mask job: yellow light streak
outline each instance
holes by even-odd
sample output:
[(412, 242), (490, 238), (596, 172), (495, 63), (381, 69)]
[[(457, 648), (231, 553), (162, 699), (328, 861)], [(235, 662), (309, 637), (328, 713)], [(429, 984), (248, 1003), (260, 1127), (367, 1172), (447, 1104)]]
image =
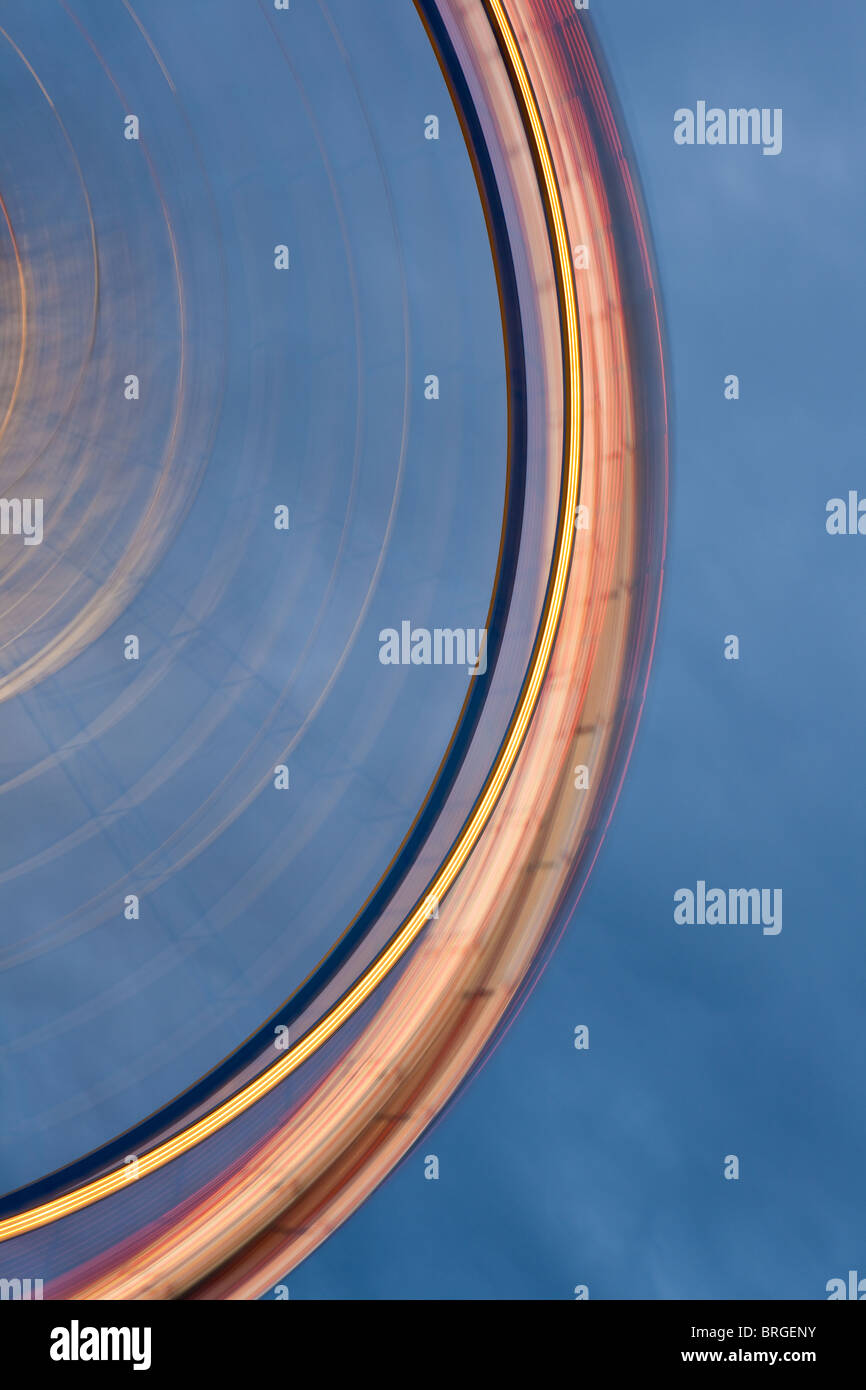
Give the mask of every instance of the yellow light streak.
[(550, 225), (559, 297), (566, 387), (564, 471), (552, 575), (539, 632), (523, 690), (499, 755), (471, 816), (427, 892), (390, 943), (336, 1005), (295, 1045), (237, 1094), (175, 1136), (139, 1157), (137, 1165), (126, 1165), (57, 1198), (0, 1221), (0, 1242), (56, 1221), (109, 1196), (165, 1166), (234, 1120), (286, 1079), (352, 1016), (404, 955), (426, 923), (431, 905), (443, 898), (454, 883), (489, 820), (514, 765), (536, 707), (558, 627), (570, 567), (580, 476), (581, 411), (580, 349), (577, 308), (566, 223), (546, 135), (526, 68), (501, 0), (486, 0), (487, 15), (498, 37), (531, 139)]

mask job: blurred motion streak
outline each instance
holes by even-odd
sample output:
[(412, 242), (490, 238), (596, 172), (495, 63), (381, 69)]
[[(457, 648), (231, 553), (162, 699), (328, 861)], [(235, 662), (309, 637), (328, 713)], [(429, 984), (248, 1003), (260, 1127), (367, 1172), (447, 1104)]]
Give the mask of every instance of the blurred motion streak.
[[(662, 323), (643, 208), (624, 148), (621, 123), (588, 18), (563, 0), (415, 0), (470, 141), (481, 140), (498, 185), (521, 288), (524, 323), (537, 325), (525, 385), (531, 422), (527, 447), (558, 503), (540, 522), (537, 629), (520, 693), (480, 795), (426, 891), (376, 958), (313, 1027), (239, 1090), (123, 1167), (0, 1222), (0, 1238), (14, 1246), (16, 1267), (33, 1264), (43, 1226), (58, 1243), (73, 1212), (72, 1254), (47, 1289), (51, 1297), (243, 1299), (257, 1298), (314, 1250), (392, 1170), (464, 1083), (514, 1010), (586, 880), (610, 818), (638, 728), (658, 620), (666, 534), (668, 448)], [(217, 1140), (225, 1146), (218, 1169), (204, 1176), (172, 1162)], [(320, 1051), (327, 1064), (306, 1090), (281, 1099), (284, 1084)], [(112, 1202), (138, 1200), (138, 1219), (111, 1225)], [(166, 526), (159, 484), (144, 530)], [(171, 427), (164, 467), (170, 470), (178, 441)], [(586, 768), (586, 786), (576, 786), (576, 768)], [(79, 642), (77, 627), (57, 641)]]

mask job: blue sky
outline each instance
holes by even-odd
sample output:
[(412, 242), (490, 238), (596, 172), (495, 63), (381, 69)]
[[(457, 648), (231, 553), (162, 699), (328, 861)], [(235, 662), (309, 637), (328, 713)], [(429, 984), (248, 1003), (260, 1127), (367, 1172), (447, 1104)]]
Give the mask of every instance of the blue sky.
[[(642, 729), (611, 831), (573, 923), (527, 1006), (472, 1086), (365, 1207), (288, 1279), (292, 1298), (571, 1298), (575, 1284), (588, 1284), (591, 1298), (823, 1298), (827, 1279), (864, 1265), (864, 1063), (863, 836), (866, 539), (826, 535), (825, 501), (866, 484), (862, 445), (864, 157), (866, 15), (858, 5), (644, 3), (608, 0), (591, 8), (625, 113), (649, 207), (666, 310), (674, 404), (672, 523), (662, 626)], [(673, 143), (673, 112), (702, 98), (710, 105), (784, 108), (784, 151), (772, 159), (751, 148), (680, 148)], [(753, 928), (676, 927), (672, 894), (702, 878), (715, 884), (782, 886), (785, 927), (773, 938)], [(723, 637), (740, 635), (740, 661), (722, 660)], [(590, 1024), (590, 1051), (571, 1047), (576, 1023)], [(423, 1155), (440, 1156), (441, 1180), (424, 1181)], [(724, 401), (723, 378), (739, 374), (741, 399)], [(740, 1157), (740, 1180), (722, 1178), (726, 1154)]]

